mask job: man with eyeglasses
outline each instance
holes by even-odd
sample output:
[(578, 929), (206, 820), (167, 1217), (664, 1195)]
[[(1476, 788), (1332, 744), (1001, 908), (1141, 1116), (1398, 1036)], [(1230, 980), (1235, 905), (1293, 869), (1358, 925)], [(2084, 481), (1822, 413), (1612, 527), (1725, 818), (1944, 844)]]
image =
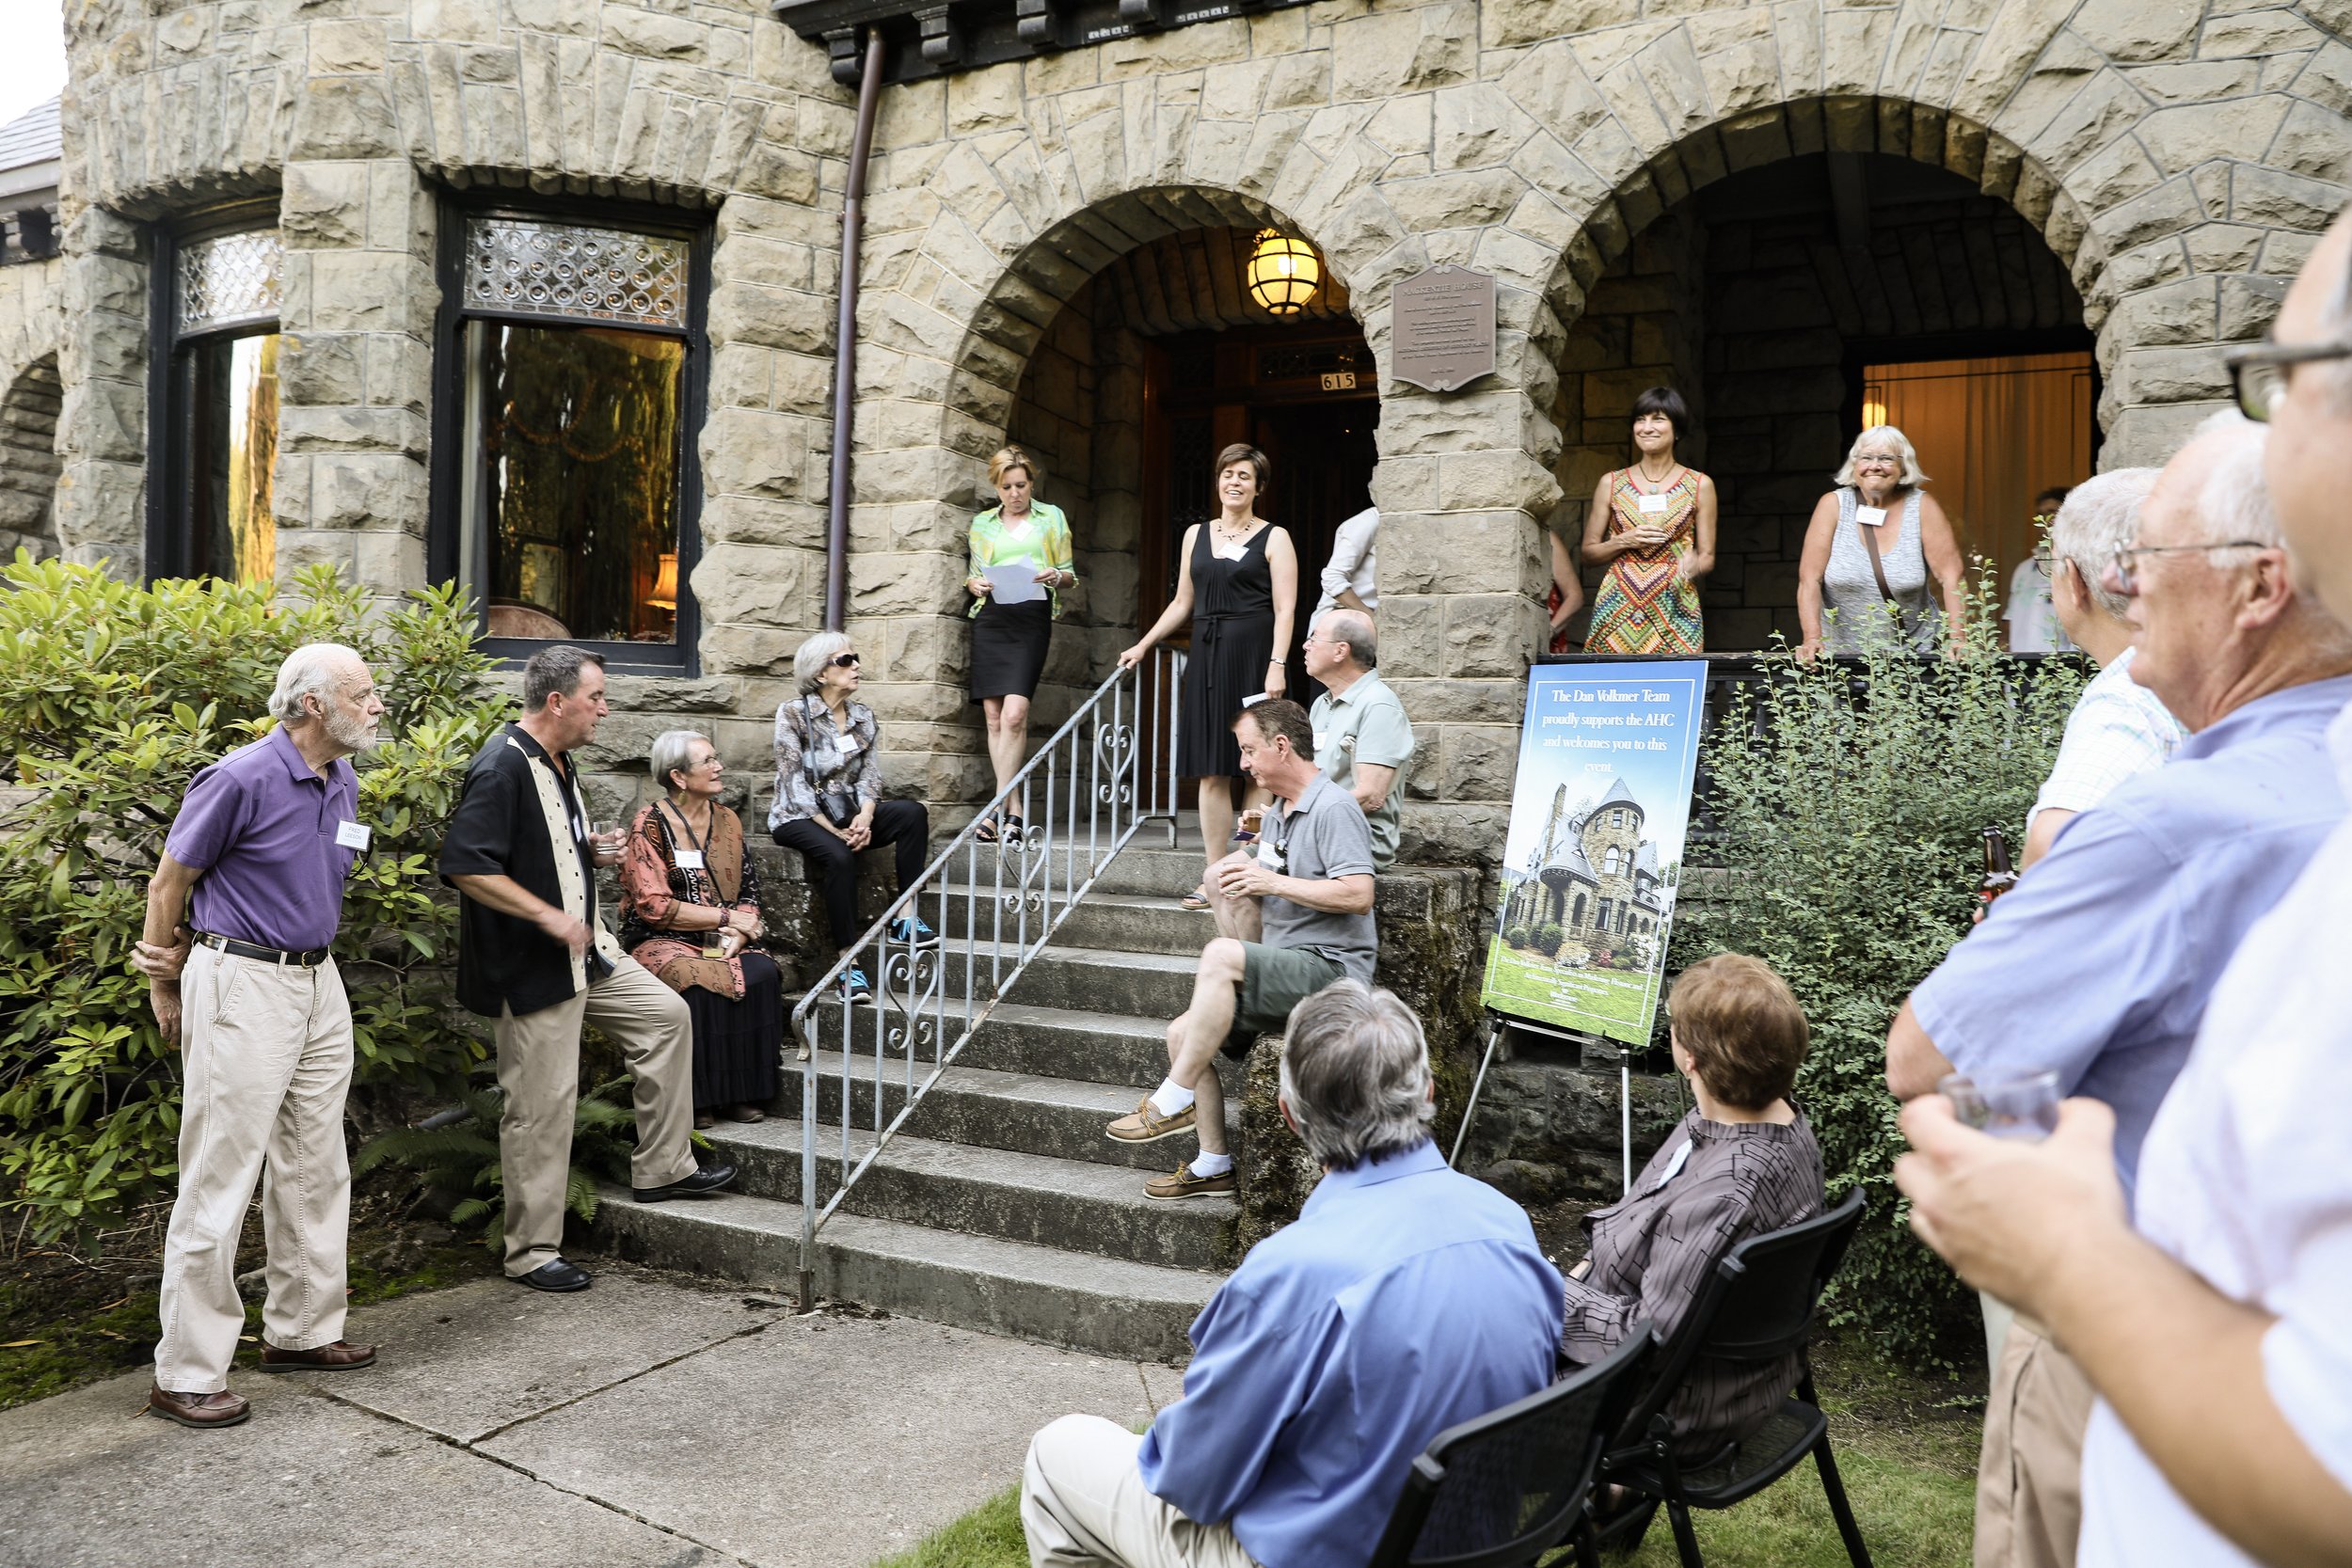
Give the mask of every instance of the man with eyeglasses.
[[(2052, 1069), (2063, 1091), (2105, 1101), (2116, 1115), (2115, 1170), (2128, 1196), (2147, 1131), (2191, 1047), (2223, 968), (2249, 928), (2278, 901), (2346, 810), (2325, 744), (2326, 725), (2352, 696), (2352, 635), (2293, 583), (2262, 474), (2264, 430), (2233, 413), (2213, 420), (2163, 470), (2139, 511), (2137, 538), (2113, 553), (2102, 577), (2127, 602), (2135, 649), (2130, 677), (2153, 691), (2190, 734), (2168, 764), (2131, 780), (2061, 827), (2050, 851), (1905, 1003), (1888, 1037), (1887, 1083), (1905, 1101), (1931, 1092), (1955, 1070), (1985, 1085)], [(1977, 1564), (2072, 1564), (2079, 1515), (2079, 1444), (2091, 1409), (2091, 1387), (2031, 1311), (2021, 1308), (1995, 1368), (1979, 1488)]]
[[(2218, 983), (2192, 1052), (2141, 1146), (2135, 1212), (2124, 1214), (2110, 1160), (2111, 1117), (2096, 1103), (2069, 1101), (2054, 1134), (2039, 1145), (1990, 1138), (1958, 1125), (1940, 1096), (1908, 1106), (1902, 1123), (1916, 1150), (1897, 1166), (1915, 1229), (1971, 1282), (2037, 1314), (2070, 1348), (2100, 1397), (2082, 1455), (2085, 1564), (2344, 1562), (2352, 1531), (2352, 1164), (2344, 1153), (2344, 1107), (2352, 1101), (2352, 824), (2337, 827), (2275, 909), (2250, 930)], [(2278, 315), (2273, 341), (2236, 356), (2245, 412), (2272, 422), (2264, 463), (2297, 580), (2341, 620), (2352, 621), (2352, 214), (2345, 215), (2313, 251)], [(2327, 734), (2340, 781), (2352, 781), (2352, 719), (2338, 715)], [(2143, 586), (2166, 567), (2144, 556), (2135, 563)]]

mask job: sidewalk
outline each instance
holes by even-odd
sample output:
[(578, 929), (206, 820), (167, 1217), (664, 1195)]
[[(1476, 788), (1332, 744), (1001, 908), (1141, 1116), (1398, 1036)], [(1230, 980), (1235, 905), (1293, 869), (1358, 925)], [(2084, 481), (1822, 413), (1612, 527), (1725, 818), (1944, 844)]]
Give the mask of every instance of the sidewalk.
[(1137, 1426), (1182, 1388), (1174, 1369), (1092, 1356), (910, 1320), (823, 1312), (797, 1318), (782, 1297), (677, 1281), (600, 1261), (591, 1291), (548, 1297), (491, 1279), (353, 1311), (350, 1337), (382, 1345), (377, 1367), (337, 1375), (234, 1373), (231, 1386), (253, 1401), (253, 1418), (232, 1431), (197, 1433), (140, 1414), (150, 1379), (144, 1371), (0, 1414), (0, 1564), (8, 1568), (431, 1568), (531, 1564), (535, 1568), (861, 1568), (955, 1518), (1015, 1480), (1029, 1433), (1057, 1415), (1082, 1410)]

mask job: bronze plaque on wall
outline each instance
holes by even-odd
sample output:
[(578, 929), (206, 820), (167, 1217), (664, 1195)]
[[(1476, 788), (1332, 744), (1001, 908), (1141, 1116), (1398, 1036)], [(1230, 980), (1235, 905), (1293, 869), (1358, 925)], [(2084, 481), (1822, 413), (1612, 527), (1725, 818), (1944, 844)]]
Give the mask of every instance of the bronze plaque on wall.
[(1394, 286), (1391, 296), (1394, 330), (1393, 372), (1395, 379), (1438, 392), (1457, 389), (1496, 369), (1496, 282), (1491, 275), (1449, 264), (1428, 269)]

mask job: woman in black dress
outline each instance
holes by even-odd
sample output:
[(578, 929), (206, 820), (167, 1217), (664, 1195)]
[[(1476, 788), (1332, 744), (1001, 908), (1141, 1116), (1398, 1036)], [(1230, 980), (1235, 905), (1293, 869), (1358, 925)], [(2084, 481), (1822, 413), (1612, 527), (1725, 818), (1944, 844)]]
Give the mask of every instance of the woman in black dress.
[[(1267, 458), (1257, 448), (1236, 443), (1220, 452), (1216, 469), (1220, 515), (1187, 528), (1181, 548), (1179, 586), (1166, 610), (1141, 640), (1120, 655), (1120, 668), (1132, 668), (1159, 641), (1190, 620), (1191, 645), (1181, 691), (1178, 773), (1199, 781), (1200, 813), (1207, 861), (1212, 865), (1227, 853), (1235, 820), (1234, 780), (1240, 772), (1239, 749), (1231, 728), (1248, 700), (1259, 695), (1282, 696), (1297, 593), (1297, 557), (1288, 533), (1258, 516), (1253, 508), (1270, 475)], [(1207, 909), (1206, 891), (1198, 889), (1184, 900), (1187, 908)]]

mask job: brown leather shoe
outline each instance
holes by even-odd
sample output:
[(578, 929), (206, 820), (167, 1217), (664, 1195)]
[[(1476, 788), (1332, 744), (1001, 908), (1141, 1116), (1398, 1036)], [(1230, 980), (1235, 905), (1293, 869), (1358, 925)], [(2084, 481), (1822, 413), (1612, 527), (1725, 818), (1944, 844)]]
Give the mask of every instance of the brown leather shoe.
[(264, 1343), (262, 1351), (258, 1370), (264, 1372), (277, 1373), (301, 1370), (326, 1371), (359, 1369), (373, 1365), (376, 1357), (376, 1347), (340, 1340), (328, 1344), (305, 1350), (288, 1350)]
[(1153, 1179), (1146, 1183), (1145, 1192), (1148, 1198), (1165, 1201), (1212, 1196), (1231, 1196), (1236, 1192), (1236, 1182), (1232, 1168), (1215, 1176), (1203, 1177), (1196, 1175), (1188, 1162), (1170, 1175)]
[(1112, 1121), (1105, 1128), (1106, 1135), (1113, 1140), (1131, 1143), (1151, 1142), (1194, 1131), (1196, 1123), (1196, 1107), (1189, 1105), (1169, 1117), (1158, 1115), (1148, 1095), (1139, 1101), (1136, 1111)]
[(151, 1387), (148, 1402), (149, 1412), (193, 1429), (223, 1428), (242, 1423), (250, 1416), (249, 1402), (243, 1397), (228, 1391), (210, 1393), (184, 1393), (167, 1390), (157, 1386)]

